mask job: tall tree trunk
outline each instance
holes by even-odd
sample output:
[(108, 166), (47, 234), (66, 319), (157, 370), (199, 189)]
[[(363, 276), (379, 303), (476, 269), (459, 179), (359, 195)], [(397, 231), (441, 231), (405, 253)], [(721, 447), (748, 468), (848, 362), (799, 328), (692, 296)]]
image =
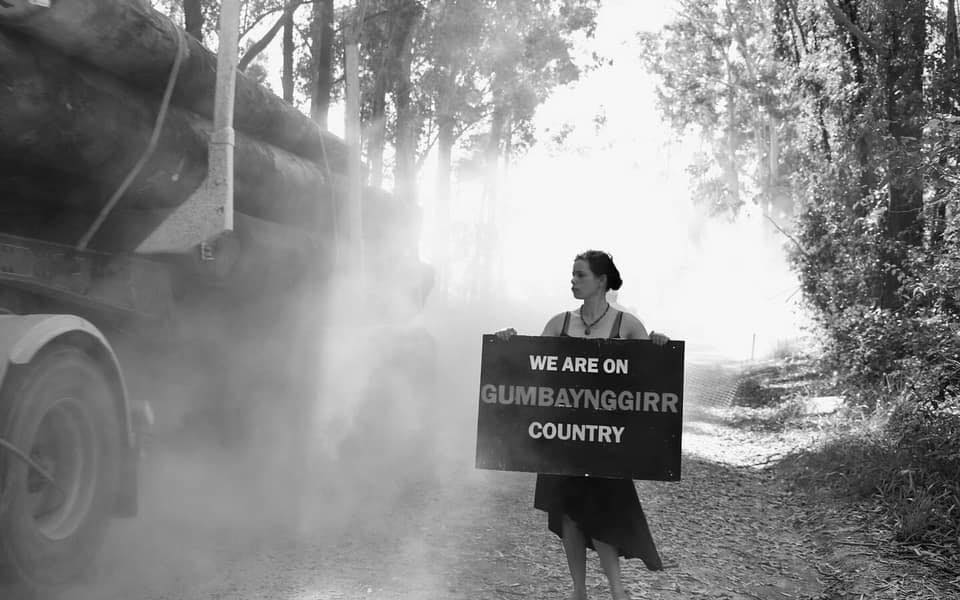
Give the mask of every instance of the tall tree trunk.
[[(958, 69), (960, 69), (960, 44), (958, 44), (958, 33), (956, 7), (956, 0), (948, 0), (947, 8), (944, 55), (944, 70), (951, 84), (951, 91), (956, 90), (956, 87), (960, 80), (958, 80)], [(951, 102), (952, 110), (946, 110), (943, 112), (951, 112), (955, 115), (958, 111), (955, 103)]]
[[(867, 200), (872, 196), (876, 182), (870, 158), (871, 154), (867, 128), (860, 126), (856, 121), (863, 118), (868, 107), (869, 92), (866, 79), (861, 43), (858, 37), (851, 32), (847, 31), (846, 47), (848, 56), (853, 67), (853, 76), (856, 91), (847, 114), (847, 118), (853, 130), (857, 171), (857, 193), (851, 202), (853, 214), (857, 217), (865, 217), (871, 209)], [(854, 25), (860, 26), (857, 4), (854, 0), (845, 0), (839, 6)]]
[[(771, 198), (774, 204), (778, 204), (778, 200), (780, 200), (779, 183), (779, 162), (780, 154), (779, 131), (779, 119), (774, 115), (768, 117), (769, 144), (768, 165), (768, 179), (767, 186), (770, 191)], [(793, 207), (785, 202), (781, 202), (784, 213), (788, 213), (788, 209)]]
[(736, 121), (736, 93), (737, 87), (733, 76), (732, 65), (727, 63), (727, 84), (726, 107), (727, 116), (726, 133), (726, 156), (723, 163), (725, 172), (726, 185), (730, 199), (731, 207), (736, 211), (741, 206), (738, 164), (736, 156), (737, 146), (737, 133), (738, 129)]
[(886, 308), (897, 308), (902, 304), (898, 292), (900, 285), (898, 275), (904, 267), (908, 248), (919, 246), (922, 240), (923, 183), (921, 169), (921, 140), (924, 117), (923, 92), (923, 65), (925, 42), (925, 2), (921, 0), (885, 0), (884, 33), (888, 45), (884, 63), (886, 109), (893, 146), (888, 163), (888, 208), (883, 220), (884, 241), (881, 256), (885, 269), (880, 305)]
[[(846, 203), (847, 208), (854, 217), (851, 222), (853, 236), (865, 236), (864, 224), (869, 213), (875, 209), (875, 200), (878, 184), (877, 160), (874, 155), (875, 149), (871, 142), (874, 132), (872, 127), (867, 127), (877, 102), (871, 100), (874, 95), (873, 84), (874, 78), (869, 77), (864, 55), (872, 51), (850, 27), (845, 27), (846, 37), (845, 41), (846, 53), (852, 66), (854, 93), (844, 116), (846, 126), (849, 132), (847, 136), (853, 138), (854, 155), (853, 180), (848, 188)], [(872, 256), (863, 275), (868, 287), (870, 296), (878, 302), (883, 302), (884, 279), (882, 262), (883, 256)], [(864, 29), (866, 24), (862, 21), (856, 0), (841, 0), (839, 7), (853, 27)]]
[(282, 87), (284, 100), (290, 103), (294, 102), (294, 66), (293, 62), (294, 54), (294, 27), (293, 12), (289, 12), (286, 16), (283, 27), (282, 50)]
[(411, 77), (411, 64), (413, 59), (412, 42), (420, 15), (419, 3), (408, 3), (402, 8), (399, 17), (397, 65), (394, 99), (396, 110), (396, 159), (394, 175), (396, 194), (403, 203), (411, 206), (416, 200), (416, 168), (417, 136), (419, 129), (417, 112), (411, 103), (412, 88)]
[(455, 129), (456, 119), (453, 109), (453, 97), (456, 90), (456, 72), (452, 62), (452, 55), (442, 43), (437, 58), (438, 70), (441, 74), (436, 99), (436, 121), (438, 129), (435, 193), (434, 222), (435, 226), (432, 264), (436, 270), (435, 294), (442, 303), (446, 300), (449, 286), (450, 254), (451, 243), (450, 232), (451, 221), (450, 212), (452, 168), (452, 151), (456, 135)]
[[(442, 111), (438, 118), (438, 129), (437, 164), (434, 219), (435, 223), (433, 265), (437, 271), (436, 291), (441, 301), (446, 299), (449, 279), (450, 248), (451, 242), (450, 236), (451, 220), (450, 212), (452, 167), (452, 150), (455, 140), (454, 119)], [(441, 107), (444, 102), (441, 98)]]
[(480, 221), (478, 225), (474, 275), (471, 281), (473, 287), (472, 294), (474, 298), (478, 297), (481, 291), (492, 289), (493, 272), (497, 259), (497, 223), (499, 192), (499, 166), (505, 125), (509, 109), (506, 105), (504, 86), (510, 75), (505, 64), (495, 68), (493, 87), (493, 109), (485, 152), (485, 179), (482, 197)]
[(324, 130), (328, 130), (328, 114), (332, 81), (333, 16), (333, 0), (314, 0), (311, 48), (313, 56), (313, 73), (311, 91), (311, 117)]
[[(367, 159), (369, 167), (369, 185), (378, 188), (382, 186), (384, 170), (383, 158), (386, 141), (386, 117), (387, 95), (393, 83), (396, 57), (394, 34), (396, 27), (396, 19), (391, 15), (378, 36), (370, 35), (381, 40), (380, 46), (371, 49), (371, 67), (373, 83), (369, 98), (370, 111), (367, 127)], [(382, 27), (376, 21), (364, 26), (371, 28)]]
[(828, 99), (823, 95), (822, 88), (817, 90), (817, 115), (818, 127), (820, 132), (819, 141), (819, 148), (823, 156), (827, 163), (833, 162), (830, 133), (826, 123), (825, 115), (828, 105)]
[(488, 209), (486, 217), (480, 218), (491, 218), (495, 213), (495, 207), (498, 191), (499, 162), (502, 152), (504, 130), (509, 113), (508, 101), (506, 92), (509, 82), (514, 75), (511, 71), (511, 65), (505, 63), (501, 60), (494, 67), (494, 72), (492, 84), (492, 108), (491, 121), (485, 149), (485, 160), (486, 178), (484, 188), (484, 195), (488, 200)]
[(187, 33), (199, 41), (203, 41), (203, 28), (204, 20), (201, 0), (183, 0), (184, 20), (184, 27)]
[(485, 153), (486, 180), (484, 187), (484, 193), (486, 210), (482, 217), (484, 221), (490, 222), (494, 220), (498, 195), (499, 164), (501, 156), (501, 149), (508, 108), (504, 104), (502, 98), (498, 99), (495, 92), (494, 97), (494, 105)]
[[(772, 211), (774, 195), (774, 189), (771, 185), (770, 157), (769, 152), (771, 148), (769, 117), (756, 105), (756, 117), (752, 123), (754, 151), (757, 158), (766, 157), (766, 160), (758, 160), (756, 175), (756, 180), (760, 186), (760, 202), (762, 214), (765, 218), (772, 218)], [(764, 231), (771, 236), (775, 231)]]
[[(945, 28), (944, 62), (938, 111), (955, 115), (960, 114), (960, 107), (955, 100), (960, 92), (960, 44), (958, 44), (958, 33), (956, 7), (956, 0), (948, 0)], [(936, 250), (942, 248), (947, 218), (947, 196), (951, 186), (938, 173), (930, 214), (930, 235), (931, 247)], [(938, 160), (940, 174), (947, 168), (947, 157), (942, 154)]]
[[(370, 186), (381, 187), (384, 169), (383, 158), (386, 141), (386, 117), (387, 95), (392, 89), (397, 113), (397, 125), (396, 138), (397, 163), (394, 174), (396, 179), (400, 171), (406, 172), (408, 165), (401, 166), (401, 145), (405, 143), (405, 132), (400, 131), (399, 124), (407, 125), (406, 114), (402, 117), (400, 113), (408, 110), (410, 93), (409, 82), (409, 62), (403, 56), (412, 32), (411, 11), (418, 11), (417, 5), (409, 0), (393, 0), (387, 3), (390, 15), (383, 36), (383, 42), (379, 55), (373, 61), (376, 65), (373, 69), (374, 82), (370, 100), (370, 111), (367, 155), (370, 171)], [(405, 67), (407, 71), (405, 77), (402, 72)]]
[(386, 104), (389, 79), (389, 67), (382, 67), (374, 76), (374, 84), (372, 92), (367, 151), (367, 156), (369, 167), (369, 185), (373, 187), (381, 187), (383, 179), (383, 164), (384, 148), (386, 141)]

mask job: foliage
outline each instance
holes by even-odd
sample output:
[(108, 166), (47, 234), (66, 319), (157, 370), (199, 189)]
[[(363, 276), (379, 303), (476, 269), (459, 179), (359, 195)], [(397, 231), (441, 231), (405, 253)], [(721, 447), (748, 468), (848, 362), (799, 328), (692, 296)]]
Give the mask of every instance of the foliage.
[[(573, 58), (572, 49), (575, 37), (593, 35), (600, 0), (367, 0), (363, 2), (340, 0), (336, 4), (332, 69), (337, 69), (330, 92), (333, 99), (342, 94), (343, 37), (345, 25), (363, 19), (360, 31), (362, 105), (367, 134), (382, 121), (384, 142), (367, 138), (373, 143), (393, 143), (395, 153), (412, 151), (417, 169), (436, 145), (442, 125), (453, 122), (452, 143), (459, 143), (469, 152), (484, 152), (492, 145), (501, 156), (517, 153), (535, 143), (532, 119), (537, 108), (555, 88), (578, 79), (581, 67)], [(241, 13), (241, 46), (259, 52), (274, 42), (275, 24), (289, 4), (294, 7), (297, 104), (301, 106), (311, 95), (316, 50), (311, 47), (314, 14), (303, 0), (244, 0)], [(215, 48), (219, 1), (201, 0), (205, 44)], [(152, 0), (152, 4), (182, 25), (184, 17), (184, 0)], [(416, 139), (411, 149), (397, 147), (397, 134), (410, 128)], [(250, 74), (260, 81), (269, 79), (263, 63), (252, 57)], [(409, 33), (401, 23), (413, 11), (417, 14)], [(397, 101), (411, 107), (398, 112)], [(399, 92), (409, 88), (409, 100)], [(253, 38), (267, 30), (266, 39)], [(407, 43), (411, 53), (403, 55)]]
[[(695, 130), (710, 144), (689, 168), (696, 182), (696, 197), (721, 212), (735, 214), (748, 198), (789, 205), (796, 221), (784, 226), (791, 235), (790, 255), (806, 300), (827, 343), (827, 361), (847, 377), (851, 393), (868, 398), (890, 381), (906, 381), (917, 402), (942, 403), (957, 394), (957, 333), (960, 326), (957, 234), (960, 119), (944, 111), (958, 92), (956, 35), (947, 36), (947, 27), (957, 27), (940, 11), (915, 0), (905, 3), (796, 0), (775, 2), (683, 0), (676, 20), (659, 35), (645, 38), (645, 58), (658, 79), (663, 116), (679, 132)], [(922, 54), (905, 50), (907, 41), (919, 39), (925, 44)], [(767, 164), (765, 180), (759, 167)]]
[[(422, 156), (432, 148), (440, 121), (451, 117), (456, 122), (456, 139), (462, 139), (466, 148), (475, 151), (484, 151), (495, 133), (498, 151), (508, 158), (535, 143), (532, 121), (536, 109), (556, 88), (579, 79), (580, 70), (571, 53), (574, 35), (593, 35), (599, 0), (538, 0), (532, 3), (513, 0), (490, 0), (484, 1), (448, 0), (429, 3), (418, 41), (417, 55), (424, 58), (419, 71), (418, 104), (426, 117), (427, 126), (418, 152)], [(464, 135), (482, 125), (486, 126), (487, 134), (473, 137)], [(495, 113), (499, 110), (503, 129), (494, 133)]]
[[(697, 132), (707, 148), (690, 167), (696, 199), (731, 216), (752, 199), (773, 219), (778, 205), (794, 218), (783, 226), (789, 236), (789, 254), (825, 350), (824, 367), (836, 373), (850, 404), (869, 414), (896, 403), (899, 407), (884, 429), (840, 438), (823, 450), (819, 467), (834, 475), (829, 483), (860, 496), (876, 495), (886, 505), (900, 540), (939, 543), (948, 538), (956, 547), (960, 516), (960, 415), (960, 170), (960, 61), (955, 0), (944, 3), (835, 0), (778, 0), (774, 2), (681, 0), (676, 21), (658, 35), (644, 37), (644, 57), (659, 80), (662, 116), (679, 132)], [(759, 389), (751, 395), (766, 402)]]
[(642, 35), (643, 53), (650, 69), (661, 78), (658, 94), (659, 107), (666, 121), (679, 133), (694, 131), (708, 144), (708, 150), (697, 155), (689, 170), (695, 183), (693, 196), (718, 213), (737, 213), (746, 202), (785, 205), (783, 184), (777, 168), (780, 140), (786, 128), (780, 122), (790, 116), (793, 108), (781, 78), (782, 68), (775, 56), (769, 22), (772, 12), (767, 4), (742, 0), (720, 3), (709, 0), (685, 0), (680, 3), (680, 17), (658, 36)]

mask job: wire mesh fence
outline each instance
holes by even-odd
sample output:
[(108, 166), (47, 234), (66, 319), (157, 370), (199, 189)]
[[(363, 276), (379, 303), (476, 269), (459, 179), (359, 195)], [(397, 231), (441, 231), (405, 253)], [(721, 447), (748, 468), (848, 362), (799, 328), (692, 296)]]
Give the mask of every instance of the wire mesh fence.
[(687, 361), (684, 377), (684, 401), (687, 406), (693, 406), (717, 408), (725, 408), (731, 406), (736, 396), (743, 371), (743, 363), (728, 361), (704, 361)]

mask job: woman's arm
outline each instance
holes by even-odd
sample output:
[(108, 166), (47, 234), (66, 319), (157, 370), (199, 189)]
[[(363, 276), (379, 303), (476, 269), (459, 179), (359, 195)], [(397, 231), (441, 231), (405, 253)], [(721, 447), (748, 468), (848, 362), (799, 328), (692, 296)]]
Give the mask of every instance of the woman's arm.
[[(562, 332), (562, 325), (565, 313), (560, 313), (550, 319), (543, 330), (542, 336), (560, 336)], [(508, 340), (511, 336), (517, 335), (517, 331), (512, 328), (506, 328), (495, 332), (495, 335), (502, 340)]]

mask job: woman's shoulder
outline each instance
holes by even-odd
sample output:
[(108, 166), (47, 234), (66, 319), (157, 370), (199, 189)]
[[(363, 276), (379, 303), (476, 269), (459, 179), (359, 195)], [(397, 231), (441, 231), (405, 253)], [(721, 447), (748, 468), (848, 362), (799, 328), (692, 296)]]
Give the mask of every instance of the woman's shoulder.
[(564, 311), (554, 315), (547, 323), (545, 327), (542, 335), (549, 336), (557, 336), (561, 335), (564, 321), (570, 313), (570, 311)]
[(621, 334), (624, 338), (631, 339), (645, 339), (649, 336), (647, 330), (642, 321), (635, 315), (630, 312), (622, 310)]

